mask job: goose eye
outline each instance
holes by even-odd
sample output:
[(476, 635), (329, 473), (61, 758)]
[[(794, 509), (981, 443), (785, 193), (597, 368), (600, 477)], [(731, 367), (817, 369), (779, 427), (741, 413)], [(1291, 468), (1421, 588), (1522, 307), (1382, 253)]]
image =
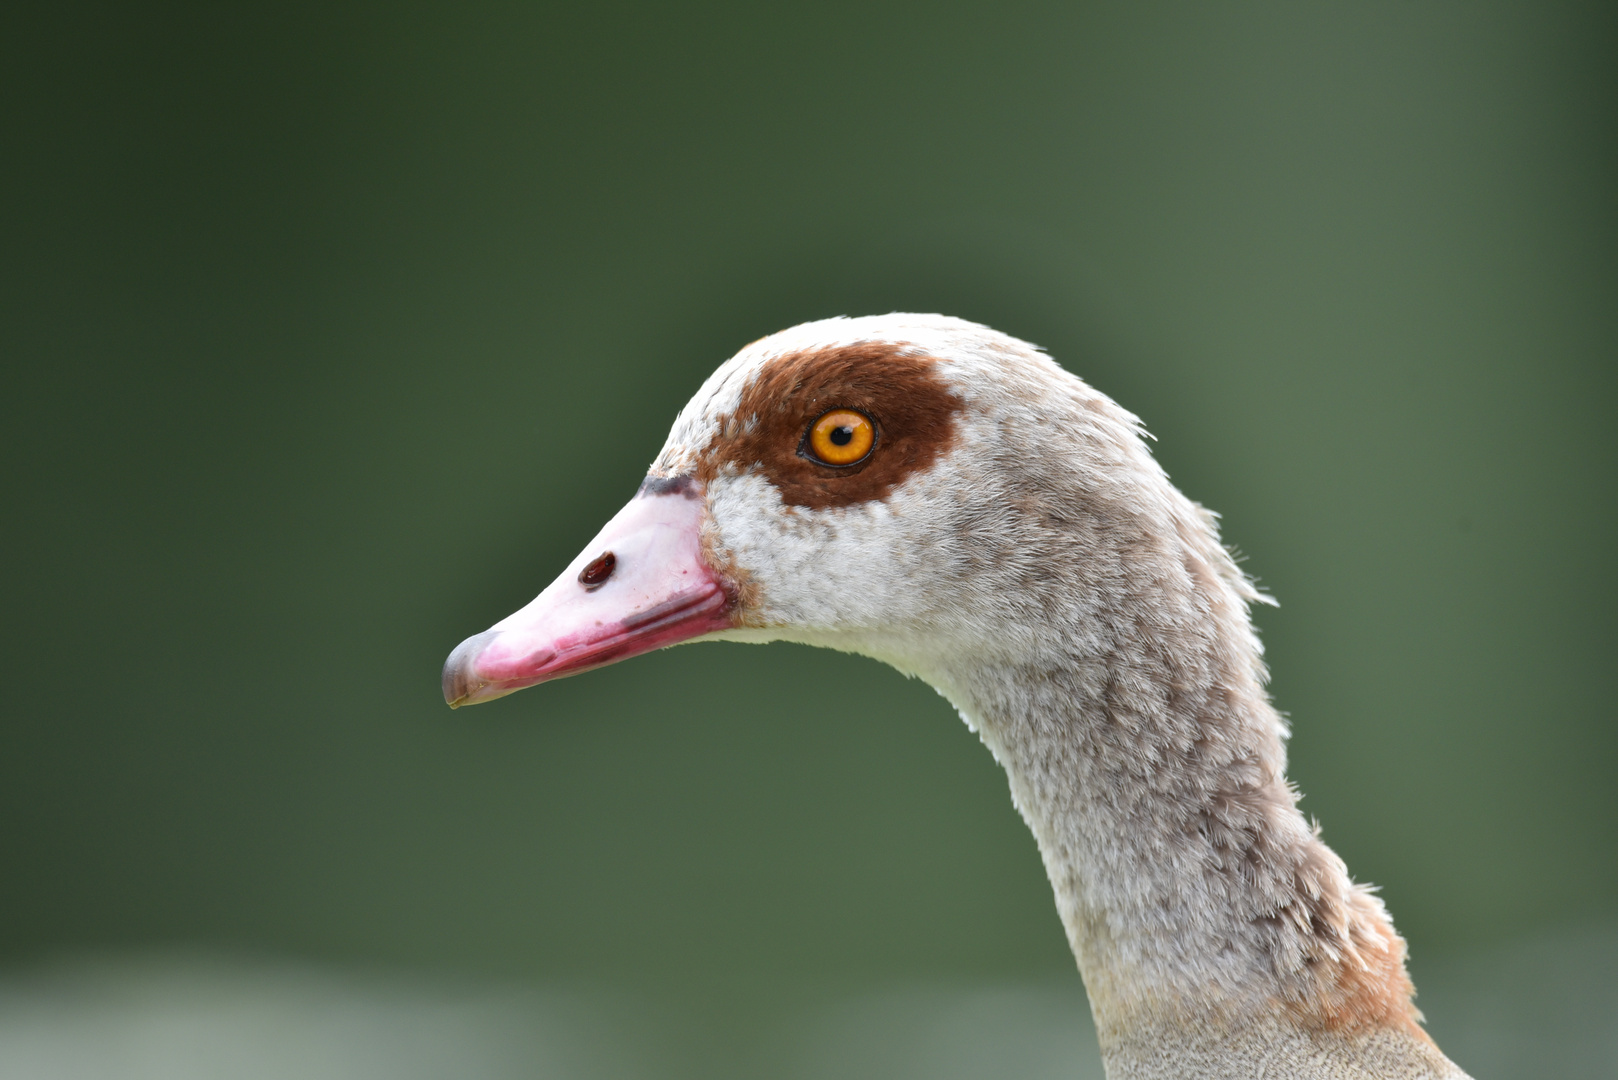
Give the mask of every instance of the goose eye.
[(824, 414), (812, 424), (805, 438), (806, 455), (822, 464), (837, 467), (852, 465), (861, 461), (871, 452), (876, 434), (874, 423), (864, 414), (848, 409), (835, 409)]

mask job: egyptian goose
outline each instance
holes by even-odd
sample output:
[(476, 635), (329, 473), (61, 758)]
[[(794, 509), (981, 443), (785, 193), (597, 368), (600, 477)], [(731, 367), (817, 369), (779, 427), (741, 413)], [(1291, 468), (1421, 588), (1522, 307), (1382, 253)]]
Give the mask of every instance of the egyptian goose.
[(684, 408), (637, 495), (535, 601), (454, 649), (443, 671), (444, 696), (455, 707), (678, 643), (700, 639), (797, 641), (866, 654), (928, 682), (950, 700), (1008, 773), (1013, 801), (1035, 835), (1091, 1004), (1110, 1079), (1464, 1077), (1420, 1028), (1404, 948), (1383, 907), (1305, 822), (1284, 772), (1285, 725), (1271, 704), (1248, 605), (1263, 598), (1219, 543), (1214, 516), (1179, 492), (1148, 451), (1138, 419), (1027, 344), (980, 325), (937, 315), (895, 314), (804, 323), (751, 344), (720, 367)]

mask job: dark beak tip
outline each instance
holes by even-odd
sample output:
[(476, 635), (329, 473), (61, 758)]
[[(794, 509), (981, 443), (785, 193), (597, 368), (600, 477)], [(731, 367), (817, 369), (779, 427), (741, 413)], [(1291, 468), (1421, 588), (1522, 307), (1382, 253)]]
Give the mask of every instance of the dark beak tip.
[(446, 664), (441, 681), (441, 687), (445, 702), (452, 709), (457, 708), (461, 705), (467, 695), (462, 686), (462, 676), (460, 670), (453, 664)]
[(484, 681), (475, 674), (476, 661), (489, 643), (499, 635), (499, 631), (491, 630), (467, 638), (455, 648), (447, 659), (442, 672), (441, 687), (446, 703), (453, 709), (458, 708), (463, 704), (484, 685)]

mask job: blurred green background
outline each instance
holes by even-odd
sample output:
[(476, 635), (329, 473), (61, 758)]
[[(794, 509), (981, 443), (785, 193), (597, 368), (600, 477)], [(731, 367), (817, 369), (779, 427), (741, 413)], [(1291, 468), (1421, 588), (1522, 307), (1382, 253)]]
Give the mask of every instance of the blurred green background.
[[(743, 343), (806, 318), (903, 310), (956, 313), (1030, 340), (1145, 419), (1176, 482), (1214, 510), (1280, 608), (1259, 611), (1279, 706), (1293, 718), (1292, 774), (1357, 879), (1380, 883), (1423, 979), (1554, 938), (1576, 964), (1618, 924), (1618, 726), (1614, 722), (1618, 410), (1618, 8), (1521, 2), (1260, 3), (119, 6), (74, 2), (4, 19), (0, 348), (5, 356), (5, 709), (0, 731), (0, 964), (24, 982), (59, 958), (195, 952), (419, 979), (629, 993), (671, 1033), (659, 1054), (700, 1074), (769, 1075), (780, 1018), (901, 987), (939, 988), (1047, 987), (1088, 1024), (1042, 868), (995, 763), (937, 694), (868, 660), (781, 645), (682, 647), (455, 714), (439, 698), (439, 665), (453, 645), (529, 600), (629, 495), (699, 380)], [(1481, 1077), (1451, 1039), (1484, 1025), (1461, 991), (1422, 998), (1436, 1036)], [(1613, 1004), (1589, 1030), (1618, 1029), (1618, 974), (1580, 994)]]

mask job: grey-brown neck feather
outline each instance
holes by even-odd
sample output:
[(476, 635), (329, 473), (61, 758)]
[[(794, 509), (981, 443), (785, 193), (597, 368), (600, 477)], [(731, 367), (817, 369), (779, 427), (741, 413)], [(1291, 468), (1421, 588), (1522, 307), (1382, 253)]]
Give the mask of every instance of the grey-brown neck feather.
[(951, 691), (1010, 775), (1015, 801), (1038, 839), (1072, 945), (1102, 1011), (1252, 1007), (1272, 994), (1286, 954), (1277, 916), (1295, 899), (1297, 867), (1320, 859), (1321, 846), (1298, 815), (1281, 769), (1281, 742), (1253, 706), (1251, 687), (1205, 680), (1198, 664), (1178, 664), (1172, 653), (1154, 656), (1116, 652), (1064, 665), (985, 666), (956, 672)]
[[(1087, 628), (1084, 641), (1063, 640), (1062, 621), (1046, 622), (1041, 650), (1019, 663), (952, 664), (953, 691), (1011, 775), (1015, 799), (1041, 843), (1076, 952), (1084, 960), (1133, 984), (1119, 990), (1125, 1000), (1146, 992), (1182, 1001), (1210, 991), (1228, 998), (1250, 983), (1274, 985), (1263, 918), (1288, 897), (1290, 866), (1319, 844), (1302, 823), (1284, 778), (1279, 725), (1241, 651), (1204, 626), (1212, 617), (1187, 603), (1174, 628), (1126, 622)], [(1113, 611), (1163, 611), (1163, 595), (1148, 604), (1102, 605)]]
[[(1021, 506), (1022, 526), (998, 519), (993, 536), (971, 536), (967, 546), (983, 550), (1003, 593), (991, 636), (1002, 648), (978, 640), (924, 674), (955, 702), (1008, 771), (1016, 804), (1037, 838), (1071, 944), (1083, 972), (1112, 1076), (1153, 1076), (1136, 1051), (1152, 1057), (1177, 1040), (1179, 1069), (1199, 1054), (1220, 1060), (1261, 1027), (1270, 1033), (1206, 1075), (1244, 1075), (1260, 1049), (1279, 1065), (1320, 1055), (1350, 1063), (1371, 1038), (1408, 1053), (1412, 1076), (1457, 1075), (1416, 1026), (1400, 942), (1377, 899), (1351, 883), (1345, 868), (1304, 819), (1285, 775), (1284, 725), (1263, 691), (1264, 670), (1246, 606), (1257, 595), (1218, 542), (1211, 516), (1180, 495), (1154, 465), (1144, 465), (1117, 500), (1098, 487)], [(1358, 1076), (1349, 1071), (1283, 1072), (1277, 1075)], [(1142, 481), (1157, 497), (1140, 499)]]
[[(1280, 728), (1255, 678), (1230, 667), (1218, 650), (1181, 655), (1172, 644), (1147, 645), (1132, 636), (1101, 656), (1064, 665), (989, 666), (959, 672), (950, 689), (1010, 774), (1015, 802), (1036, 835), (1072, 947), (1086, 981), (1111, 1078), (1190, 1076), (1459, 1076), (1412, 1022), (1400, 945), (1375, 900), (1352, 886), (1341, 863), (1303, 821), (1283, 773)], [(1392, 999), (1346, 1009), (1333, 967), (1384, 965), (1372, 992)]]

